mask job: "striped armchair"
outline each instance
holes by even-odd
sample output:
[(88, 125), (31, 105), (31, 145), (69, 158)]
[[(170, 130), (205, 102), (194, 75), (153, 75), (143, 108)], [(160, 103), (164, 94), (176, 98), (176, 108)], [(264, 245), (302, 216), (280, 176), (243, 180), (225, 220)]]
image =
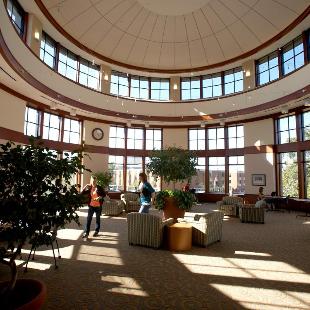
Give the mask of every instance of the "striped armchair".
[(224, 215), (231, 216), (238, 216), (238, 211), (239, 207), (241, 207), (243, 203), (243, 199), (242, 197), (232, 196), (226, 196), (224, 197), (223, 197), (222, 201), (218, 201), (217, 204), (218, 209), (224, 213)]
[(120, 200), (112, 199), (111, 199), (107, 196), (106, 196), (103, 203), (103, 214), (109, 216), (114, 216), (118, 215), (122, 213), (124, 209), (124, 202)]
[(162, 245), (164, 226), (173, 224), (174, 219), (168, 219), (163, 221), (160, 217), (154, 215), (142, 213), (132, 212), (127, 215), (128, 231), (128, 241), (130, 245), (140, 245), (149, 247), (158, 248)]
[(188, 215), (187, 213), (183, 219), (188, 223), (192, 224), (193, 229), (192, 234), (192, 240), (193, 244), (194, 244), (206, 247), (211, 244), (220, 241), (222, 237), (222, 225), (224, 216), (223, 212), (215, 211), (215, 212), (196, 214), (192, 213)]
[(265, 212), (263, 207), (255, 207), (255, 205), (253, 204), (246, 204), (239, 208), (239, 217), (241, 222), (244, 223), (264, 223), (264, 212)]
[(137, 193), (126, 192), (128, 193), (121, 194), (121, 199), (124, 203), (125, 210), (127, 213), (131, 212), (135, 212), (139, 211), (140, 207), (140, 203), (139, 196)]

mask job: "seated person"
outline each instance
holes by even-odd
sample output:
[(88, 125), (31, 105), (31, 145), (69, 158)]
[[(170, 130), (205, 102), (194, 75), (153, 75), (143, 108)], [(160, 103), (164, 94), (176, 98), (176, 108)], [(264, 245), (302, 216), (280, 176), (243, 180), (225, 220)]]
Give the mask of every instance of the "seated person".
[(263, 187), (259, 187), (258, 200), (255, 205), (255, 207), (264, 207), (266, 206), (266, 202), (264, 198), (265, 197), (263, 191)]

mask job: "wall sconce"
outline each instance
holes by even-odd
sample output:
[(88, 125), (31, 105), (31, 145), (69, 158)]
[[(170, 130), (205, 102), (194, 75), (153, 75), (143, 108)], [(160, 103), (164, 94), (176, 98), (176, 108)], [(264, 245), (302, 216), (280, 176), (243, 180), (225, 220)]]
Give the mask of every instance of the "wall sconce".
[(104, 80), (107, 81), (109, 80), (109, 75), (108, 74), (104, 74)]
[(145, 125), (146, 128), (149, 128), (150, 127), (149, 122), (146, 122)]
[(176, 90), (178, 89), (178, 85), (175, 83), (174, 82), (173, 89)]
[(77, 112), (76, 109), (72, 108), (70, 111), (70, 115), (72, 116), (76, 116), (77, 113), (75, 112)]
[(205, 122), (201, 122), (200, 126), (201, 128), (205, 128)]
[(35, 31), (34, 36), (34, 37), (38, 42), (40, 39), (40, 35), (39, 31)]
[(246, 78), (247, 77), (250, 77), (251, 75), (251, 73), (248, 69), (245, 73)]

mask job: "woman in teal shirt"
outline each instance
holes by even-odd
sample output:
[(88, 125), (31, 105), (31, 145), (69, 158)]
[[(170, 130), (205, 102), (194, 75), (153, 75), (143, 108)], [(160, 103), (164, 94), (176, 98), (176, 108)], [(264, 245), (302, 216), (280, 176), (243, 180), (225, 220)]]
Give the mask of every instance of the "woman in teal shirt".
[(140, 199), (141, 206), (139, 212), (140, 213), (148, 213), (151, 206), (152, 200), (153, 202), (154, 194), (155, 190), (147, 180), (147, 178), (146, 174), (142, 172), (142, 173), (139, 174), (140, 185), (139, 183)]

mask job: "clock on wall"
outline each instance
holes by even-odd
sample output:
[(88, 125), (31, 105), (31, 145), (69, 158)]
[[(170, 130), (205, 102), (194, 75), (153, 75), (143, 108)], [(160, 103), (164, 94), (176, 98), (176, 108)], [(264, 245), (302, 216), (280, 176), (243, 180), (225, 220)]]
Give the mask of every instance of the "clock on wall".
[(104, 133), (102, 129), (98, 128), (94, 128), (92, 131), (92, 136), (95, 140), (99, 140), (103, 139)]

